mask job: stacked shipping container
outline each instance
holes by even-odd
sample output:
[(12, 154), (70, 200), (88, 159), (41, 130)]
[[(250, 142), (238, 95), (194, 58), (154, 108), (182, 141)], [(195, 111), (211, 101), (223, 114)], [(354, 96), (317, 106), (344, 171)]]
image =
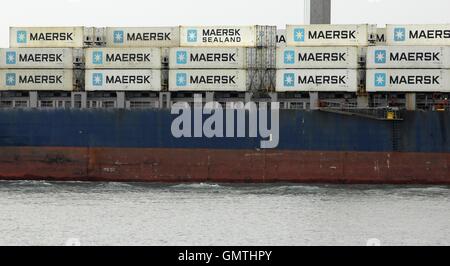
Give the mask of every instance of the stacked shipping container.
[(0, 90), (7, 91), (73, 91), (82, 89), (84, 85), (84, 77), (81, 69), (83, 68), (83, 48), (94, 44), (95, 33), (93, 28), (75, 27), (59, 28), (61, 27), (45, 28), (32, 27), (30, 28), (20, 28), (12, 27), (10, 30), (10, 49), (0, 49)]
[(171, 48), (169, 59), (169, 91), (237, 91), (241, 92), (248, 91), (269, 91), (274, 88), (275, 63), (276, 27), (268, 26), (220, 26), (198, 27), (180, 26), (180, 47)]
[(367, 74), (366, 91), (371, 92), (450, 92), (450, 25), (388, 25), (386, 29), (386, 45), (369, 47), (367, 54)]
[(325, 91), (336, 92), (340, 91), (349, 92), (357, 92), (363, 80), (363, 74), (361, 69), (364, 59), (365, 49), (371, 41), (375, 41), (377, 27), (370, 25), (287, 25), (286, 30), (286, 47), (278, 47), (277, 52), (277, 83), (276, 88), (277, 92), (314, 91)]
[(86, 49), (86, 91), (160, 91), (167, 86), (167, 72), (168, 48), (177, 46), (179, 42), (179, 27), (173, 27), (117, 28), (111, 28), (107, 27), (105, 31), (106, 48)]

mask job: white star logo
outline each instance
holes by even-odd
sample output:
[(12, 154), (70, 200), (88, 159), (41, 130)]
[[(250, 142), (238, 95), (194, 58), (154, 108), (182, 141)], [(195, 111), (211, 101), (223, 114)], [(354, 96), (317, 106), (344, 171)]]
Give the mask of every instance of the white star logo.
[(123, 38), (122, 33), (118, 32), (114, 35), (116, 36), (114, 37), (117, 42), (123, 41), (122, 40)]
[(196, 33), (194, 32), (190, 32), (188, 36), (188, 37), (190, 41), (194, 41), (196, 38)]
[(288, 75), (289, 76), (286, 76), (285, 80), (285, 84), (288, 85), (292, 85), (293, 81), (292, 76)]
[(297, 39), (299, 40), (303, 39), (303, 33), (301, 31), (297, 31), (296, 36)]
[(94, 84), (101, 84), (102, 80), (100, 76), (101, 75), (95, 75), (94, 78)]
[(15, 57), (14, 54), (9, 54), (8, 59), (7, 58), (8, 62), (10, 62), (11, 63), (15, 61)]
[(25, 41), (26, 37), (24, 33), (19, 33), (18, 36), (18, 40), (21, 42)]
[(185, 61), (185, 57), (184, 53), (179, 53), (178, 58), (179, 61), (184, 62)]
[(184, 84), (185, 83), (185, 79), (183, 75), (179, 75), (178, 79), (178, 83), (180, 84)]
[(94, 57), (95, 62), (100, 62), (102, 58), (100, 54), (97, 53)]
[(292, 53), (286, 53), (285, 58), (285, 59), (287, 62), (291, 62), (293, 59)]
[(12, 75), (10, 75), (7, 80), (9, 84), (11, 84), (15, 83), (15, 77)]
[(378, 75), (376, 79), (377, 84), (380, 85), (384, 84), (385, 80), (384, 82), (384, 77), (382, 75)]
[(379, 61), (383, 61), (385, 57), (383, 53), (381, 52), (380, 52), (376, 54), (376, 60)]
[(396, 39), (401, 40), (404, 38), (404, 34), (402, 30), (397, 30), (395, 33)]

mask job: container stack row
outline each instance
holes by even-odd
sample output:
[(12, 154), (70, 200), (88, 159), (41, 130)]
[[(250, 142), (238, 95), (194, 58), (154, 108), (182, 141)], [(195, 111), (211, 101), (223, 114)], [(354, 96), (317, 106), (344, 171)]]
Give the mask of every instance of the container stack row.
[(363, 89), (365, 52), (368, 46), (375, 42), (376, 34), (376, 26), (372, 25), (287, 25), (285, 35), (286, 45), (277, 48), (277, 65), (276, 92), (356, 92)]
[(60, 28), (10, 28), (10, 49), (0, 49), (0, 90), (23, 91), (75, 91), (84, 89), (84, 53), (83, 48), (94, 44), (95, 36), (95, 29), (82, 27), (64, 27)]
[(218, 91), (251, 92), (261, 91), (270, 92), (341, 92), (363, 93), (406, 92), (450, 92), (450, 25), (389, 25), (384, 29), (377, 29), (375, 25), (287, 25), (285, 31), (279, 31), (273, 26), (191, 26), (134, 28), (118, 27), (97, 28), (87, 27), (28, 27), (24, 28), (12, 27), (10, 31), (10, 49), (0, 49), (0, 91), (87, 91), (124, 92), (129, 91), (146, 92), (171, 91), (175, 92)]
[(169, 91), (232, 91), (236, 92), (255, 91), (272, 91), (275, 86), (275, 65), (276, 27), (272, 26), (217, 26), (213, 27), (180, 27), (180, 47), (170, 49), (169, 58)]
[(386, 30), (386, 44), (369, 47), (367, 54), (366, 91), (372, 93), (397, 92), (450, 92), (450, 25), (387, 25)]

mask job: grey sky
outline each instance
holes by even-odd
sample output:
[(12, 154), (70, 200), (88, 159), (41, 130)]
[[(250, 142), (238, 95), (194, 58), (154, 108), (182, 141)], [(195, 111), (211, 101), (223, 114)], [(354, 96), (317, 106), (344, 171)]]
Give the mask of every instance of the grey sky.
[[(269, 24), (284, 28), (284, 24), (303, 24), (303, 0), (126, 0), (120, 1), (94, 0), (14, 0), (2, 3), (2, 14), (0, 20), (0, 47), (7, 47), (9, 40), (9, 26), (73, 26), (77, 25), (96, 26), (146, 26), (199, 25), (204, 24), (208, 25), (231, 24), (237, 25), (254, 24)], [(422, 23), (450, 23), (450, 0), (333, 0), (332, 22), (340, 24), (345, 23), (373, 23), (381, 25), (407, 23), (411, 24)]]

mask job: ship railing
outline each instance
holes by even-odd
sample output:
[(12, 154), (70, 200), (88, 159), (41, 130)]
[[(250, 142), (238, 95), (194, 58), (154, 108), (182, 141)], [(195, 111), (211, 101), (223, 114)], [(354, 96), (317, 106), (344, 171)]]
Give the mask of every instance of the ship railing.
[(366, 107), (344, 106), (334, 107), (332, 106), (320, 107), (319, 110), (327, 112), (335, 113), (345, 115), (357, 116), (364, 117), (372, 119), (380, 120), (395, 121), (399, 121), (403, 120), (401, 116), (400, 108), (380, 107), (370, 108)]

